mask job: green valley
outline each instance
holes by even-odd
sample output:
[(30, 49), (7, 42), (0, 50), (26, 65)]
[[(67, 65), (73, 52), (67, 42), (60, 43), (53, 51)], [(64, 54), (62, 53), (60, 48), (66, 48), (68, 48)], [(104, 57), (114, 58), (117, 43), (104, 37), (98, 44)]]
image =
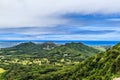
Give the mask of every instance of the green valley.
[(37, 44), (30, 42), (26, 43), (23, 43), (13, 47), (1, 49), (0, 64), (1, 64), (0, 67), (3, 72), (1, 73), (1, 80), (111, 80), (116, 77), (120, 77), (120, 43), (110, 48), (106, 48), (108, 49), (104, 52), (92, 47), (84, 45), (83, 43), (67, 43), (63, 45), (57, 45), (53, 43), (47, 43)]

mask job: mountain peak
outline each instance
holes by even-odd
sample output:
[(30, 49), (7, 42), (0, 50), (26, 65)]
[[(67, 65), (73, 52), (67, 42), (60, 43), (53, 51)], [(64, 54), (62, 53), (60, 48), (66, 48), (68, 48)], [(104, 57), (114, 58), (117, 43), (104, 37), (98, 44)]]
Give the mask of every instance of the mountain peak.
[(72, 43), (67, 43), (64, 45), (79, 45), (77, 44), (81, 45), (85, 45), (84, 44), (80, 42), (76, 43), (77, 42), (70, 42)]
[(53, 42), (45, 42), (41, 44), (51, 45), (55, 45), (55, 43)]
[(20, 44), (15, 46), (15, 47), (26, 46), (30, 46), (37, 45), (35, 43), (31, 42), (24, 42), (26, 43), (22, 43)]

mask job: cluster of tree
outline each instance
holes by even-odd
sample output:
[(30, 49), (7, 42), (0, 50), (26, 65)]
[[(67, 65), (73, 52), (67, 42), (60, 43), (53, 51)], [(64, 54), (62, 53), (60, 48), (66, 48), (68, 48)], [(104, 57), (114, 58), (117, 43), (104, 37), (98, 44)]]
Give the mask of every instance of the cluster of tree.
[(66, 79), (68, 78), (67, 75), (69, 76), (68, 74), (69, 72), (72, 76), (73, 73), (71, 73), (73, 69), (73, 66), (62, 66), (46, 65), (34, 65), (36, 64), (32, 65), (25, 65), (15, 64), (11, 64), (11, 66), (10, 64), (8, 68), (8, 65), (6, 69), (8, 70), (4, 73), (3, 73), (1, 78), (0, 79), (1, 80), (56, 80), (64, 78)]

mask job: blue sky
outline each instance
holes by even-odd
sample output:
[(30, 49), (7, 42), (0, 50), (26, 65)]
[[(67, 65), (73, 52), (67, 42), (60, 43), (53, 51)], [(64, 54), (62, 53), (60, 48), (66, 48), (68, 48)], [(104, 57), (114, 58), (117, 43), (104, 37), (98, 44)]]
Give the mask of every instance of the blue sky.
[(101, 0), (67, 0), (57, 0), (59, 1), (53, 0), (26, 0), (1, 0), (0, 3), (0, 40), (107, 40), (112, 40), (119, 41), (120, 39), (120, 8), (119, 3), (120, 5), (120, 0), (111, 0), (107, 1)]

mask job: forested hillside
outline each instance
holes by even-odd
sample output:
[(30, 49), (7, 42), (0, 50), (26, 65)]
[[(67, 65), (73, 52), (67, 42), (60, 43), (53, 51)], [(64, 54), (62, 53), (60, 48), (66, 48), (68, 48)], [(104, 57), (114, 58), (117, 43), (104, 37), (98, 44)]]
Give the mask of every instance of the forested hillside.
[[(66, 64), (67, 61), (62, 61), (65, 63), (61, 64), (51, 64), (48, 57), (48, 63), (46, 60), (46, 62), (41, 60), (43, 64), (38, 64), (39, 58), (35, 58), (35, 57), (31, 59), (30, 60), (33, 62), (29, 64), (29, 59), (30, 58), (24, 58), (25, 61), (28, 61), (28, 63), (24, 64), (19, 63), (22, 61), (18, 60), (17, 62), (12, 63), (12, 61), (5, 63), (5, 57), (4, 59), (0, 59), (2, 60), (1, 63), (0, 68), (3, 69), (4, 73), (3, 71), (0, 76), (1, 76), (1, 80), (111, 80), (115, 77), (120, 77), (120, 43), (119, 43), (116, 45), (104, 52), (100, 52), (97, 54), (91, 54), (91, 57), (86, 57), (86, 59), (79, 62), (80, 63), (74, 64)], [(80, 43), (67, 43), (67, 44), (55, 47), (54, 49), (48, 50), (47, 49), (48, 53), (46, 54), (50, 54), (56, 52), (58, 51), (56, 50), (60, 50), (58, 54), (61, 53), (65, 53), (66, 55), (65, 51), (68, 50), (68, 51), (72, 49), (75, 51), (73, 52), (81, 51), (82, 48), (83, 49), (89, 50), (89, 49), (88, 45), (87, 47)], [(87, 53), (88, 52), (83, 50), (84, 53), (87, 54)], [(81, 46), (81, 49), (79, 49), (78, 46)], [(74, 54), (72, 52), (68, 54)], [(52, 59), (54, 57), (53, 55)], [(12, 60), (10, 59), (9, 59), (7, 60)], [(93, 49), (92, 47), (91, 49)], [(21, 59), (23, 59), (22, 57)]]
[(88, 57), (97, 53), (101, 51), (96, 49), (95, 49), (91, 47), (85, 45), (81, 43), (67, 43), (63, 45), (58, 45), (54, 43), (50, 42), (46, 42), (41, 44), (36, 44), (32, 42), (27, 42), (29, 43), (22, 43), (18, 45), (8, 48), (3, 48), (0, 50), (0, 54), (6, 56), (12, 56), (12, 57), (16, 56), (20, 57), (21, 55), (22, 59), (24, 57), (33, 57), (46, 58), (50, 60), (52, 62), (57, 62), (61, 60), (62, 59), (66, 61), (81, 61), (87, 57)]
[(71, 42), (73, 43), (67, 43), (64, 45), (59, 46), (54, 48), (54, 49), (47, 51), (46, 55), (47, 53), (47, 56), (50, 56), (47, 58), (55, 59), (53, 60), (63, 59), (61, 58), (66, 59), (68, 59), (74, 61), (81, 61), (88, 57), (98, 53), (100, 52), (100, 50), (90, 47), (81, 43), (77, 43)]
[[(12, 64), (8, 66), (5, 67), (6, 71), (7, 70), (4, 74), (3, 72), (2, 78), (6, 79), (7, 80), (39, 80), (111, 80), (115, 77), (119, 77), (120, 75), (120, 44), (116, 44), (118, 45), (112, 47), (112, 48), (107, 50), (107, 51), (103, 53), (99, 53), (93, 56), (86, 59), (78, 64), (70, 65), (59, 65), (61, 66), (55, 65), (49, 65), (51, 64), (45, 65), (27, 65)], [(1, 67), (3, 68), (2, 64)]]

